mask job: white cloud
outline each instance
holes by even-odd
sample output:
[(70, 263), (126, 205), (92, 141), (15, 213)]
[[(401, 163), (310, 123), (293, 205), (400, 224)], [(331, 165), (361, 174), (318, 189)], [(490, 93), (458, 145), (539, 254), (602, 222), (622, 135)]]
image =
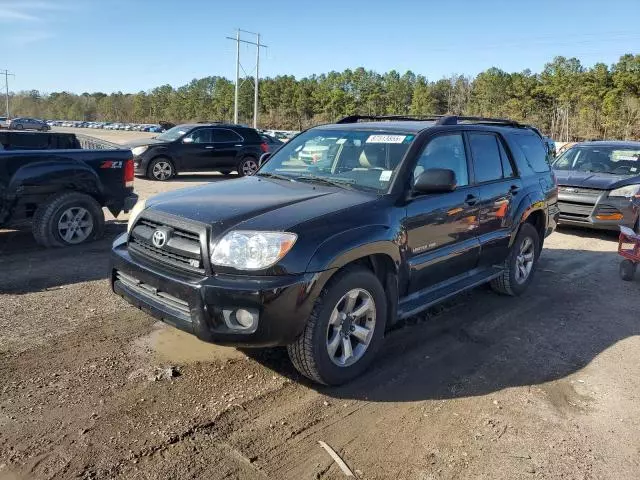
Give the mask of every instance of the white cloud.
[(19, 47), (23, 47), (38, 42), (49, 39), (55, 37), (51, 33), (39, 31), (28, 31), (9, 36), (7, 41), (15, 46)]
[(36, 0), (32, 1), (28, 0), (0, 0), (0, 22), (37, 22), (47, 20), (47, 13), (68, 10), (68, 5), (59, 2)]

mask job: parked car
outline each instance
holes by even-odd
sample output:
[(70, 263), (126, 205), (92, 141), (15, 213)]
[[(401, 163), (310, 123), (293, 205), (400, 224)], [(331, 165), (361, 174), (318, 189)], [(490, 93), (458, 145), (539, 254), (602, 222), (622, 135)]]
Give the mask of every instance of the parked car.
[(183, 124), (175, 127), (155, 137), (144, 139), (128, 144), (134, 155), (136, 174), (146, 176), (154, 180), (167, 181), (182, 171), (219, 171), (225, 175), (236, 169), (240, 175), (251, 175), (257, 170), (259, 157), (269, 149), (255, 129), (235, 125), (219, 124)]
[(260, 136), (265, 144), (267, 145), (268, 149), (267, 151), (271, 153), (284, 144), (285, 143), (281, 141), (274, 137), (267, 134), (261, 134)]
[(0, 129), (4, 128), (8, 128), (10, 121), (7, 117), (0, 117)]
[(560, 223), (570, 225), (617, 231), (621, 225), (631, 228), (640, 233), (637, 217), (633, 210), (632, 199), (640, 195), (640, 142), (614, 141), (594, 141), (575, 144), (558, 157), (553, 164), (559, 187)]
[(4, 132), (0, 135), (2, 143), (0, 150), (0, 228), (31, 222), (34, 239), (43, 247), (59, 247), (73, 245), (98, 238), (102, 235), (104, 228), (103, 206), (115, 216), (132, 208), (138, 198), (133, 192), (134, 171), (130, 151), (126, 149), (85, 150), (80, 148), (80, 143), (73, 135), (58, 133)]
[[(447, 116), (425, 121), (380, 121), (389, 117), (348, 117), (336, 124), (319, 126), (302, 133), (276, 151), (272, 157), (263, 156), (261, 169), (253, 176), (162, 194), (138, 204), (131, 213), (127, 232), (115, 240), (112, 251), (111, 281), (114, 291), (139, 308), (206, 341), (223, 344), (262, 347), (286, 345), (294, 365), (304, 375), (322, 384), (341, 384), (361, 374), (373, 360), (387, 329), (400, 319), (409, 317), (448, 297), (487, 282), (498, 292), (514, 296), (523, 293), (531, 282), (545, 237), (555, 229), (557, 218), (557, 189), (541, 136), (531, 128), (509, 121)], [(338, 150), (331, 165), (319, 167), (298, 160), (297, 151), (320, 138), (333, 138)]]
[(41, 120), (31, 118), (23, 117), (11, 119), (11, 121), (8, 128), (12, 129), (21, 130), (26, 129), (42, 131), (46, 131), (50, 130), (49, 125), (45, 122)]

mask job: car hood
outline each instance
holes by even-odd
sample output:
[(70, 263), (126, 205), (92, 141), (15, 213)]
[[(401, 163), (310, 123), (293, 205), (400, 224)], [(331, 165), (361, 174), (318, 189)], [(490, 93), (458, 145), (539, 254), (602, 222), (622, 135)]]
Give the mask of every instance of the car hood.
[(145, 139), (141, 139), (130, 142), (124, 144), (124, 148), (126, 148), (130, 149), (135, 147), (142, 146), (157, 144), (165, 144), (170, 143), (165, 141), (159, 140), (152, 138), (147, 138)]
[(635, 175), (627, 176), (604, 173), (598, 173), (563, 170), (555, 170), (558, 185), (562, 186), (566, 186), (606, 190), (610, 190), (632, 184), (640, 183), (640, 175)]
[(334, 187), (328, 187), (302, 182), (293, 182), (256, 177), (244, 177), (239, 179), (223, 180), (193, 188), (183, 189), (158, 195), (147, 201), (148, 208), (153, 211), (192, 220), (213, 226), (214, 235), (233, 227), (260, 230), (285, 230), (301, 223), (351, 207), (375, 201), (378, 197), (371, 194)]

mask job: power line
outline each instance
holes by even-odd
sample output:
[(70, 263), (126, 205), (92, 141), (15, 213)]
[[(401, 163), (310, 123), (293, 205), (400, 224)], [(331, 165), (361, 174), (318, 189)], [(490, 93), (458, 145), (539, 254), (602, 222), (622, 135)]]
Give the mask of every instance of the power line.
[[(254, 117), (253, 124), (254, 128), (257, 128), (258, 122), (259, 74), (260, 48), (267, 48), (267, 45), (261, 44), (260, 41), (260, 34), (258, 33), (237, 29), (235, 38), (231, 37), (225, 37), (236, 42), (236, 74), (234, 100), (234, 123), (238, 123), (239, 90), (240, 88), (240, 69), (242, 69), (246, 76), (247, 76), (246, 72), (240, 61), (240, 43), (243, 43), (256, 46), (256, 60), (255, 71), (254, 94)], [(257, 36), (255, 42), (241, 39), (241, 33), (244, 33)]]
[(15, 77), (15, 74), (11, 73), (6, 69), (2, 70), (0, 70), (0, 75), (4, 75), (5, 77), (5, 82), (6, 104), (6, 114), (7, 118), (10, 118), (9, 98), (9, 94), (8, 77), (11, 76)]

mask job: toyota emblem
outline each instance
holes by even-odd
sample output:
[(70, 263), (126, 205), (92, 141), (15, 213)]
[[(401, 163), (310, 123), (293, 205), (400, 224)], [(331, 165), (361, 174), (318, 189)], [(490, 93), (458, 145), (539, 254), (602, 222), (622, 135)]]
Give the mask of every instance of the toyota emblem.
[(161, 230), (157, 230), (153, 233), (152, 240), (152, 244), (158, 248), (162, 248), (166, 243), (167, 239), (167, 233)]

